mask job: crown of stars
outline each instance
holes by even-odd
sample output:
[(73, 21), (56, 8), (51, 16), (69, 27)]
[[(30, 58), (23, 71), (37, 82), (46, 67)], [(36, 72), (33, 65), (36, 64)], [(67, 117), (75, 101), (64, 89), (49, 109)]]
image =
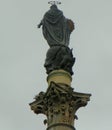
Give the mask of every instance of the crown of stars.
[(53, 1), (49, 1), (48, 4), (55, 5), (61, 4), (61, 2), (57, 0)]

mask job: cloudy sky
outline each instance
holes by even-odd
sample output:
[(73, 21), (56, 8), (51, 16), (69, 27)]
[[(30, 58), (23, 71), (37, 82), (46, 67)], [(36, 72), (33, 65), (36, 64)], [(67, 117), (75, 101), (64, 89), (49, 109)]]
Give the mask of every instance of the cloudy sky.
[[(43, 121), (46, 117), (42, 115), (36, 115), (30, 110), (29, 103), (33, 101), (33, 97), (41, 91), (46, 91), (47, 87), (46, 76), (47, 76), (45, 70), (43, 66), (45, 58), (46, 53), (49, 47), (43, 37), (41, 29), (35, 28), (42, 18), (44, 13), (49, 9), (48, 0), (0, 0), (0, 130), (36, 130), (38, 129), (45, 130), (47, 126), (44, 126)], [(72, 19), (75, 23), (75, 31), (71, 35), (70, 48), (73, 48), (73, 52), (76, 59), (76, 63), (73, 69), (75, 73), (73, 77), (72, 87), (73, 87), (75, 91), (86, 93), (92, 93), (91, 101), (89, 102), (87, 107), (78, 109), (80, 110), (77, 113), (79, 120), (75, 122), (77, 130), (112, 130), (112, 0), (62, 0), (62, 4), (58, 6), (64, 13), (65, 17)]]

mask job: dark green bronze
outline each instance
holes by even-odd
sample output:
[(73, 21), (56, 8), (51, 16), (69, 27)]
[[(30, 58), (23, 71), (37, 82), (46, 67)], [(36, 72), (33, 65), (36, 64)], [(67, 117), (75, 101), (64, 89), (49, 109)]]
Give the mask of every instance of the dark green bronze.
[(75, 58), (73, 57), (72, 50), (68, 48), (69, 43), (70, 35), (74, 28), (74, 22), (73, 24), (72, 20), (65, 18), (62, 11), (59, 10), (55, 4), (51, 6), (49, 11), (46, 12), (41, 22), (38, 26), (40, 28), (42, 24), (42, 28), (44, 37), (47, 41), (50, 47), (50, 49), (48, 50), (44, 66), (45, 66), (48, 75), (51, 71), (55, 70), (62, 69), (69, 72), (71, 75), (73, 74), (72, 67), (75, 61)]
[(56, 44), (60, 45), (63, 45), (68, 46), (69, 44), (70, 34), (73, 30), (74, 29), (74, 25), (72, 21), (68, 19), (67, 19), (63, 16), (63, 12), (58, 9), (56, 5), (52, 5), (50, 8), (50, 10), (46, 12), (41, 22), (38, 26), (40, 29), (41, 25), (43, 25), (42, 30), (43, 30), (43, 34), (49, 45), (49, 46), (58, 45)]
[(51, 71), (56, 70), (62, 69), (68, 72), (72, 75), (73, 74), (72, 67), (74, 65), (75, 59), (73, 56), (72, 51), (73, 50), (68, 48), (68, 47), (60, 45), (60, 46), (58, 45), (56, 46), (52, 46), (48, 51), (46, 57), (45, 63), (44, 65), (47, 71), (47, 73), (48, 75)]

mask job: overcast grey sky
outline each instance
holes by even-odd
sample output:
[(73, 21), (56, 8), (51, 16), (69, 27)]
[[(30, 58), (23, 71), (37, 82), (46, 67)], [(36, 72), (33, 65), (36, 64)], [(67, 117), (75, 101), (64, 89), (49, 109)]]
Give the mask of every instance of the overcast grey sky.
[[(29, 103), (33, 101), (33, 97), (41, 91), (46, 91), (47, 87), (46, 76), (45, 70), (43, 66), (45, 57), (48, 47), (48, 46), (42, 35), (41, 29), (37, 29), (36, 26), (42, 18), (44, 13), (49, 9), (48, 0), (0, 0), (0, 130), (36, 130), (38, 129), (45, 130), (46, 126), (43, 125), (43, 121), (46, 116), (40, 115), (36, 115), (30, 110)], [(72, 19), (75, 23), (76, 28), (74, 32), (72, 33), (70, 43), (70, 47), (74, 49), (73, 52), (76, 59), (76, 63), (74, 69), (75, 74), (73, 77), (72, 87), (76, 90), (75, 91), (87, 93), (92, 93), (91, 101), (89, 102), (88, 106), (84, 108), (80, 108), (77, 114), (80, 120), (76, 121), (76, 126), (77, 130), (112, 130), (112, 0), (62, 0), (62, 4), (58, 6), (63, 11), (65, 16)]]

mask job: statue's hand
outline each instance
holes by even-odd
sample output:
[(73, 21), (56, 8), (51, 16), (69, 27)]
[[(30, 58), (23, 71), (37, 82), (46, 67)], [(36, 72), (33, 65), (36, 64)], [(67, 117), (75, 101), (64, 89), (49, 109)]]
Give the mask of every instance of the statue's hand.
[(40, 28), (41, 27), (40, 23), (38, 26), (37, 24), (37, 28)]
[(42, 22), (41, 20), (40, 24), (37, 25), (37, 28), (40, 28), (42, 26)]

